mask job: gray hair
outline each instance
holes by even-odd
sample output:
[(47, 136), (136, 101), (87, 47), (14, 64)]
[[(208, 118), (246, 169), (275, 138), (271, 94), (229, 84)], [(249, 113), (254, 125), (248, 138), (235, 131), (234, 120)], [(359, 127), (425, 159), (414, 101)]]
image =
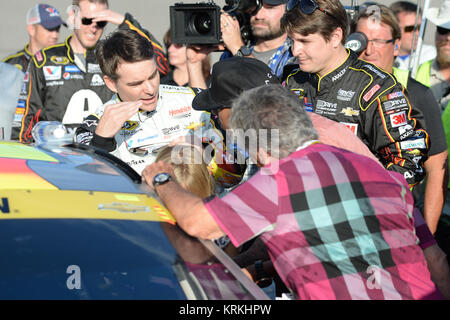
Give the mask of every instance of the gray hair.
[(230, 123), (233, 130), (240, 129), (245, 132), (250, 131), (258, 132), (265, 131), (270, 135), (271, 140), (278, 138), (276, 145), (276, 149), (272, 148), (274, 143), (266, 146), (259, 143), (257, 147), (261, 147), (274, 158), (283, 158), (294, 152), (298, 147), (310, 140), (318, 139), (318, 134), (314, 128), (310, 118), (304, 109), (298, 97), (293, 93), (280, 85), (265, 85), (260, 87), (255, 88), (245, 91), (233, 102)]

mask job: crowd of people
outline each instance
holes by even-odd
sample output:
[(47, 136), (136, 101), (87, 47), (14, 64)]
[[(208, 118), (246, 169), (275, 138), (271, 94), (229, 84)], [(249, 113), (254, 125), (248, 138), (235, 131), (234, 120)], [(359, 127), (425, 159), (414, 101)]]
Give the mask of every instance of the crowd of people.
[[(277, 297), (286, 294), (299, 299), (450, 299), (450, 270), (448, 260), (448, 236), (440, 225), (448, 188), (448, 144), (450, 137), (450, 1), (444, 0), (442, 7), (428, 9), (426, 18), (436, 26), (435, 46), (416, 47), (421, 18), (416, 4), (401, 0), (388, 7), (371, 2), (351, 18), (339, 0), (260, 0), (250, 19), (253, 40), (249, 44), (243, 40), (238, 18), (225, 12), (221, 13), (220, 26), (223, 42), (218, 46), (196, 46), (171, 42), (170, 29), (163, 39), (165, 47), (129, 13), (122, 14), (109, 9), (107, 0), (73, 0), (69, 21), (63, 22), (56, 8), (41, 3), (31, 8), (27, 17), (29, 41), (22, 50), (4, 59), (4, 63), (15, 65), (24, 75), (13, 118), (11, 139), (27, 144), (33, 142), (32, 129), (39, 121), (59, 121), (73, 130), (75, 142), (106, 150), (131, 166), (156, 193), (176, 219), (179, 226), (191, 236), (213, 240), (227, 251), (250, 278), (262, 287), (275, 284)], [(368, 44), (357, 53), (347, 48), (346, 41), (349, 33), (361, 33)], [(75, 25), (72, 33), (63, 43), (57, 43), (61, 25)], [(219, 61), (211, 65), (208, 54), (219, 48), (224, 51)], [(106, 23), (118, 25), (117, 29), (100, 41)], [(417, 58), (422, 63), (415, 74), (409, 71)]]

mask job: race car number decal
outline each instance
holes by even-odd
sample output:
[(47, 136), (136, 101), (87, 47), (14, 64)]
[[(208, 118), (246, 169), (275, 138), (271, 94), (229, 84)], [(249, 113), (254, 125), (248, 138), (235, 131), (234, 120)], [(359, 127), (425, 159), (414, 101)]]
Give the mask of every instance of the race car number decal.
[(0, 211), (4, 214), (9, 214), (10, 212), (8, 198), (2, 198), (1, 200)]
[[(1, 214), (0, 219), (90, 219), (113, 220), (151, 221), (160, 222), (167, 222), (171, 224), (175, 224), (175, 219), (166, 208), (155, 199), (145, 194), (124, 194), (108, 192), (75, 191), (69, 190), (21, 190), (5, 190), (1, 196), (1, 212), (6, 214)], [(27, 201), (22, 201), (26, 197)]]

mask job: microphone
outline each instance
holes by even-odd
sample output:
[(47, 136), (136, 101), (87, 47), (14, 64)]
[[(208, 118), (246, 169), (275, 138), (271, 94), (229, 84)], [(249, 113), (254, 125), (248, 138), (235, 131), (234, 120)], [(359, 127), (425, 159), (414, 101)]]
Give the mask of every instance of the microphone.
[(353, 51), (358, 55), (364, 51), (367, 47), (368, 43), (368, 39), (366, 35), (360, 32), (356, 32), (351, 34), (347, 37), (347, 39), (345, 44), (345, 48), (347, 48)]

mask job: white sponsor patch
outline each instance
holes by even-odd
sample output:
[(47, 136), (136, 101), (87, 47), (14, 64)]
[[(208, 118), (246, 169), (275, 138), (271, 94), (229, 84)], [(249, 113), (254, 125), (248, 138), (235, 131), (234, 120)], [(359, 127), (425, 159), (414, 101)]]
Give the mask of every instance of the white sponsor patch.
[(404, 141), (400, 142), (401, 148), (402, 150), (413, 149), (425, 149), (426, 147), (425, 141), (424, 138), (419, 139)]
[(43, 70), (46, 81), (50, 81), (59, 80), (61, 79), (61, 71), (62, 67), (60, 66), (44, 66)]
[(395, 113), (390, 115), (390, 119), (391, 125), (394, 129), (396, 127), (405, 126), (407, 123), (406, 115), (405, 111), (403, 111), (401, 112)]
[(402, 135), (406, 133), (408, 133), (413, 129), (411, 125), (407, 124), (406, 125), (399, 127), (399, 134)]
[(102, 78), (99, 74), (94, 74), (96, 75), (93, 75), (90, 86), (101, 86), (105, 85), (105, 84)]
[(353, 97), (355, 93), (354, 91), (348, 91), (341, 89), (339, 89), (337, 99), (343, 101), (350, 101)]
[(100, 67), (99, 64), (96, 64), (88, 63), (87, 70), (88, 68), (88, 73), (100, 73), (102, 72)]

